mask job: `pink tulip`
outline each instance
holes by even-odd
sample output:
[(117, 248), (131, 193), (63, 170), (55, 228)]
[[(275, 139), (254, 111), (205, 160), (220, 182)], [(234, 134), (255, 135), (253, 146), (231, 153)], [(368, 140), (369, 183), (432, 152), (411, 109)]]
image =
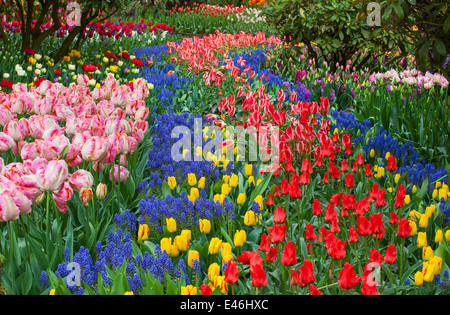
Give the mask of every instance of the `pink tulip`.
[(36, 172), (37, 182), (39, 186), (43, 191), (47, 191), (56, 192), (60, 190), (63, 184), (68, 176), (68, 168), (67, 163), (63, 160), (50, 160), (46, 167), (38, 168)]
[(111, 97), (111, 101), (114, 105), (119, 107), (122, 108), (126, 108), (128, 104), (131, 92), (131, 89), (126, 85), (122, 85), (112, 90)]
[(81, 150), (81, 155), (84, 160), (89, 161), (100, 161), (107, 153), (108, 148), (108, 144), (106, 140), (102, 138), (94, 136), (86, 141), (83, 146)]
[(66, 213), (68, 209), (67, 202), (68, 201), (72, 198), (73, 194), (73, 190), (69, 183), (67, 181), (62, 184), (62, 185), (59, 191), (55, 192), (54, 191), (52, 195), (55, 203), (58, 209), (61, 213)]
[(93, 185), (94, 179), (91, 173), (83, 169), (76, 170), (73, 174), (69, 175), (68, 179), (69, 183), (73, 189), (73, 190), (78, 191), (82, 188), (89, 188)]
[(41, 96), (45, 96), (47, 92), (52, 85), (52, 82), (48, 80), (43, 80), (39, 86), (36, 90)]
[(10, 195), (6, 192), (2, 192), (1, 194), (0, 192), (0, 221), (4, 222), (11, 221), (18, 219), (20, 212), (14, 201)]
[(8, 151), (14, 147), (15, 145), (14, 139), (5, 133), (4, 132), (0, 132), (0, 154), (2, 154)]
[(13, 120), (12, 120), (5, 125), (3, 131), (8, 135), (16, 142), (18, 142), (24, 140), (26, 135), (26, 131), (24, 130), (22, 125), (21, 125), (17, 119)]
[(119, 172), (119, 165), (116, 164), (111, 170), (110, 169), (109, 176), (110, 180), (115, 182), (115, 183), (119, 182), (119, 178), (120, 180), (120, 182), (126, 182), (129, 176), (129, 172), (125, 167), (121, 166), (120, 167), (120, 175)]
[(89, 81), (89, 77), (87, 75), (83, 74), (77, 74), (76, 79), (78, 85), (84, 86), (88, 86)]
[[(0, 105), (0, 126), (4, 126), (5, 125), (9, 122), (14, 119), (14, 116), (10, 109), (5, 106), (6, 105)], [(1, 101), (0, 103), (1, 104)]]
[(40, 188), (37, 182), (36, 176), (33, 174), (29, 174), (31, 175), (24, 175), (19, 178), (16, 183), (18, 190), (26, 197), (33, 202), (40, 196), (43, 192)]

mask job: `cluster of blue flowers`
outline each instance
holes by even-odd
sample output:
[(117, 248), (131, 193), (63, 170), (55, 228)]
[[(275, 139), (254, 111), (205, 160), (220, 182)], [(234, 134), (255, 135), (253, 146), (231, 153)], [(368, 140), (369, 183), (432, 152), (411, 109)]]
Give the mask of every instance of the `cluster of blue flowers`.
[[(58, 279), (65, 279), (66, 287), (72, 294), (77, 294), (82, 295), (88, 287), (96, 293), (98, 293), (98, 279), (100, 275), (105, 285), (112, 286), (111, 274), (113, 275), (126, 263), (126, 277), (129, 287), (129, 291), (133, 291), (136, 295), (143, 289), (142, 276), (149, 273), (156, 279), (163, 283), (165, 276), (170, 275), (175, 280), (180, 279), (181, 275), (185, 275), (184, 281), (189, 283), (189, 278), (187, 275), (185, 262), (181, 259), (175, 267), (172, 261), (165, 251), (161, 252), (160, 246), (157, 243), (154, 248), (154, 256), (146, 251), (143, 255), (137, 254), (133, 258), (132, 251), (132, 242), (133, 238), (129, 232), (124, 232), (124, 228), (118, 227), (116, 232), (110, 231), (107, 244), (103, 247), (99, 240), (96, 245), (96, 251), (95, 255), (91, 255), (90, 251), (82, 246), (74, 255), (72, 261), (70, 258), (70, 252), (68, 248), (65, 249), (64, 261), (58, 265), (55, 274)], [(42, 271), (40, 278), (42, 290), (49, 288), (49, 278), (46, 271)], [(125, 221), (121, 222), (126, 225)], [(95, 262), (93, 257), (96, 257)]]

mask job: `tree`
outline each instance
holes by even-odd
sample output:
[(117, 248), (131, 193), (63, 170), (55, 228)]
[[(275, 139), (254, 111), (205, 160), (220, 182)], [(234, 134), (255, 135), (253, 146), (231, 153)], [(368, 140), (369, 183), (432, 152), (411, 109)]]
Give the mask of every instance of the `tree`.
[[(428, 69), (436, 70), (450, 80), (450, 74), (447, 68), (443, 66), (450, 51), (450, 4), (448, 0), (398, 0), (394, 1), (380, 0), (354, 0), (354, 5), (360, 6), (361, 10), (361, 18), (365, 18), (365, 14), (364, 10), (369, 3), (374, 2), (378, 3), (380, 7), (381, 23), (380, 29), (394, 29), (401, 35), (399, 45), (400, 46), (407, 44), (413, 47), (411, 51), (415, 57), (418, 69), (424, 72)], [(400, 57), (406, 56), (408, 52), (402, 48), (402, 53)]]
[[(55, 51), (53, 58), (55, 62), (59, 62), (71, 49), (79, 49), (84, 42), (83, 36), (88, 26), (106, 20), (119, 11), (135, 1), (127, 0), (116, 1), (112, 0), (79, 0), (75, 2), (66, 0), (41, 0), (37, 1), (23, 0), (0, 0), (0, 13), (5, 14), (11, 14), (11, 7), (14, 15), (20, 23), (22, 41), (21, 45), (22, 50), (28, 47), (37, 52), (45, 39), (53, 35), (64, 26), (71, 28), (69, 34), (65, 37), (60, 46)], [(0, 33), (5, 45), (9, 44), (3, 28), (0, 25)], [(50, 21), (50, 27), (42, 30), (41, 25)], [(69, 23), (68, 19), (74, 17), (75, 24)], [(71, 8), (75, 8), (76, 11), (67, 11)]]

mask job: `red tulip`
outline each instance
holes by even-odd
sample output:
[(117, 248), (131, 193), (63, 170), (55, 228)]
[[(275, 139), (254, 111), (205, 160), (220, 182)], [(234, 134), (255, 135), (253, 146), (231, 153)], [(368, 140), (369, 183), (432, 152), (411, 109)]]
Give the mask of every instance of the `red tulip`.
[(275, 225), (271, 227), (268, 227), (269, 232), (271, 239), (271, 243), (273, 244), (277, 244), (282, 242), (286, 236), (286, 230), (287, 226), (284, 224), (280, 225)]
[(383, 260), (383, 256), (379, 253), (377, 249), (373, 248), (370, 252), (369, 262), (371, 263), (375, 263), (381, 266)]
[(341, 172), (348, 172), (349, 169), (347, 159), (343, 159), (341, 167)]
[(399, 221), (399, 219), (397, 215), (393, 210), (390, 214), (390, 218), (389, 223), (392, 224), (397, 224)]
[(390, 171), (396, 171), (397, 169), (397, 161), (396, 157), (391, 155), (391, 156), (388, 157), (388, 161), (387, 170)]
[(321, 295), (321, 293), (317, 288), (316, 286), (312, 285), (309, 286), (310, 292), (310, 294), (313, 295)]
[(364, 295), (381, 295), (377, 290), (377, 286), (375, 285), (370, 285), (366, 282), (363, 282), (361, 292)]
[(206, 284), (202, 284), (200, 288), (201, 295), (212, 295), (212, 291), (211, 287)]
[(339, 194), (332, 195), (330, 199), (330, 203), (334, 206), (337, 207), (340, 203), (342, 199), (342, 195), (344, 194), (341, 193), (337, 193)]
[(340, 273), (338, 283), (340, 287), (344, 290), (354, 289), (361, 281), (361, 277), (357, 276), (354, 270), (354, 266), (351, 265), (347, 262), (346, 261)]
[(303, 266), (299, 268), (299, 279), (300, 277), (299, 283), (301, 283), (304, 285), (308, 285), (312, 283), (314, 283), (315, 279), (314, 271), (314, 267), (312, 263), (309, 259), (308, 259), (303, 262)]
[(314, 231), (313, 226), (310, 224), (306, 224), (306, 229), (305, 236), (306, 240), (313, 240), (317, 238), (317, 236)]
[(252, 285), (255, 287), (265, 287), (267, 283), (267, 280), (266, 273), (264, 270), (262, 265), (257, 265), (257, 266), (253, 271), (251, 274), (252, 281)]
[(337, 212), (334, 207), (331, 203), (328, 203), (326, 208), (325, 213), (324, 221), (327, 222), (331, 222), (333, 218), (337, 216)]
[[(348, 195), (344, 194), (342, 197), (342, 204), (343, 210), (351, 210), (355, 208), (356, 204), (356, 199), (354, 195), (352, 194)], [(341, 215), (342, 217), (342, 214)]]
[(296, 171), (292, 164), (292, 159), (290, 158), (288, 158), (286, 164), (286, 172), (289, 173), (295, 173)]
[(274, 205), (274, 201), (273, 198), (272, 193), (269, 193), (268, 198), (266, 202), (267, 207), (268, 206), (270, 206)]
[(352, 173), (348, 173), (350, 174), (347, 174), (346, 178), (345, 187), (348, 188), (353, 188), (355, 185), (354, 177)]
[(287, 180), (288, 179), (282, 179), (281, 188), (281, 194), (284, 195), (288, 195), (290, 191), (290, 186)]
[(291, 274), (290, 283), (292, 285), (299, 285), (298, 278), (299, 278), (298, 275), (297, 270), (291, 270)]
[(341, 230), (338, 224), (339, 222), (339, 220), (337, 216), (334, 216), (331, 220), (331, 224), (330, 231), (335, 234), (340, 232)]
[(349, 232), (348, 243), (357, 243), (358, 241), (358, 237), (359, 239), (357, 232), (356, 233), (356, 228), (353, 226), (352, 225), (349, 229)]
[(377, 194), (377, 199), (375, 205), (377, 207), (383, 207), (387, 205), (387, 203), (385, 199), (385, 192), (387, 192), (381, 189), (378, 189)]
[(356, 203), (354, 212), (356, 216), (362, 216), (367, 212), (370, 210), (370, 205), (367, 197), (364, 197), (364, 198)]
[(285, 221), (285, 213), (284, 209), (280, 206), (278, 206), (274, 213), (273, 218), (274, 216), (274, 223), (279, 224), (283, 224)]
[(259, 251), (266, 252), (266, 253), (269, 252), (270, 244), (270, 236), (268, 236), (265, 232), (263, 235), (262, 233), (260, 244), (258, 248)]
[(321, 205), (318, 199), (315, 199), (312, 206), (313, 210), (313, 212), (312, 210), (313, 215), (321, 215), (322, 213)]
[(406, 195), (406, 191), (404, 185), (402, 184), (400, 184), (396, 195), (396, 199), (394, 205), (396, 208), (400, 208), (404, 206), (404, 199)]
[(234, 284), (238, 282), (238, 278), (239, 270), (237, 267), (237, 262), (233, 262), (231, 259), (229, 262), (228, 260), (227, 268), (225, 271), (225, 279), (223, 280), (229, 284)]
[(375, 235), (380, 234), (384, 234), (385, 229), (384, 227), (382, 214), (376, 213), (371, 215), (370, 214), (370, 219), (372, 227), (372, 233)]
[(404, 218), (401, 218), (399, 222), (398, 236), (404, 238), (406, 238), (410, 236), (412, 229), (408, 220)]
[(384, 260), (387, 264), (394, 264), (396, 261), (396, 249), (394, 245), (392, 244), (390, 244), (386, 249), (385, 253)]
[(363, 216), (359, 216), (358, 218), (357, 216), (357, 225), (358, 229), (357, 231), (359, 235), (364, 236), (369, 236), (372, 232), (372, 227), (371, 223), (368, 219)]
[(274, 263), (276, 262), (277, 254), (278, 251), (276, 247), (270, 246), (269, 250), (266, 257), (266, 261)]
[(282, 264), (286, 266), (291, 266), (297, 263), (296, 248), (296, 244), (292, 243), (292, 241), (288, 241), (285, 245), (284, 247), (283, 254), (281, 260)]
[(370, 164), (366, 164), (365, 167), (365, 177), (371, 177), (373, 176), (373, 172), (371, 170), (371, 166)]

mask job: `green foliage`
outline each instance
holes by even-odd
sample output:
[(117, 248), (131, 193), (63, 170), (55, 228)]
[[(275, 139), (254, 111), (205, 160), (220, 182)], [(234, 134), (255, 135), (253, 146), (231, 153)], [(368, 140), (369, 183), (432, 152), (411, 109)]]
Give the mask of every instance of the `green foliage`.
[[(343, 64), (359, 51), (369, 51), (381, 56), (386, 51), (392, 50), (395, 46), (398, 36), (396, 30), (382, 30), (371, 26), (365, 21), (357, 20), (359, 7), (353, 7), (351, 1), (305, 1), (281, 0), (276, 2), (270, 1), (264, 8), (268, 23), (273, 26), (284, 39), (290, 48), (284, 52), (288, 54), (293, 51), (298, 55), (301, 48), (295, 45), (302, 43), (306, 45), (309, 53), (316, 62), (321, 55), (329, 58), (332, 72), (336, 69), (336, 63)], [(371, 58), (371, 54), (362, 55), (355, 63), (357, 69), (367, 65)]]
[[(448, 69), (443, 67), (447, 57), (450, 52), (450, 27), (449, 2), (445, 0), (438, 1), (434, 0), (383, 1), (378, 0), (381, 10), (381, 29), (395, 29), (401, 36), (403, 42), (413, 46), (413, 54), (415, 55), (418, 69), (424, 71), (428, 68), (433, 68), (437, 70), (448, 79), (450, 76)], [(359, 9), (364, 10), (366, 4), (374, 1), (370, 0), (357, 0), (358, 5), (364, 5)], [(406, 51), (402, 50), (403, 55), (406, 55)]]

